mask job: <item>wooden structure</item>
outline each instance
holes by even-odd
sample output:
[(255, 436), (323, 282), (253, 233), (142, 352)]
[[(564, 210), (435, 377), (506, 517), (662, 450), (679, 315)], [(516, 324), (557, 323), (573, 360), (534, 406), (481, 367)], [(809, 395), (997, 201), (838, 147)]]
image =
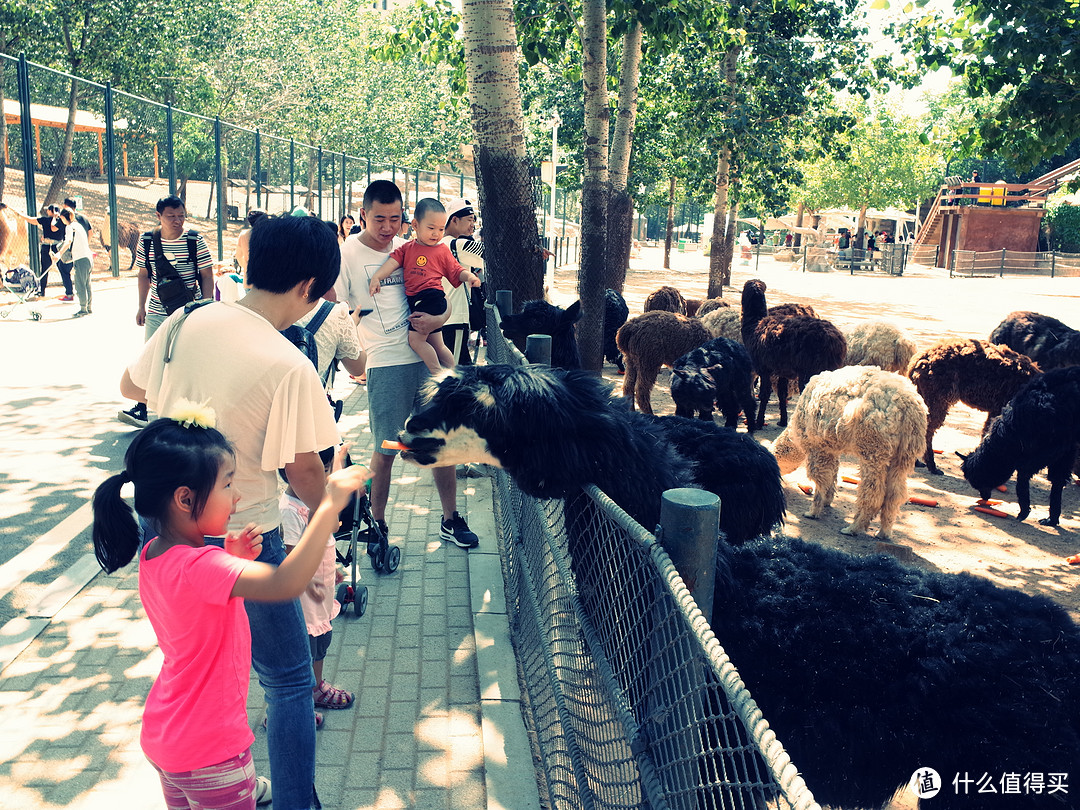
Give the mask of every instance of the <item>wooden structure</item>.
[(979, 252), (1002, 250), (1031, 253), (1037, 252), (1040, 227), (1049, 195), (1063, 184), (1065, 178), (1080, 169), (1080, 160), (1076, 160), (1026, 184), (976, 183), (957, 177), (946, 178), (915, 241), (914, 246), (938, 246), (938, 265), (950, 270), (955, 250)]
[[(31, 122), (34, 129), (36, 164), (37, 169), (42, 169), (42, 153), (40, 141), (40, 130), (42, 126), (64, 129), (67, 125), (68, 117), (68, 108), (32, 103), (30, 107)], [(103, 138), (106, 128), (105, 120), (95, 113), (84, 110), (76, 110), (74, 132), (94, 132), (97, 137), (99, 173), (104, 175)], [(21, 109), (18, 100), (5, 98), (3, 104), (3, 111), (6, 123), (10, 126), (19, 127), (21, 119)], [(3, 157), (5, 165), (10, 165), (9, 145), (6, 138), (3, 144)], [(127, 122), (122, 120), (114, 122), (115, 129), (122, 130), (127, 128)], [(126, 144), (123, 145), (124, 159), (123, 175), (127, 176), (126, 155)], [(155, 142), (154, 149), (155, 177), (157, 177), (157, 146)]]

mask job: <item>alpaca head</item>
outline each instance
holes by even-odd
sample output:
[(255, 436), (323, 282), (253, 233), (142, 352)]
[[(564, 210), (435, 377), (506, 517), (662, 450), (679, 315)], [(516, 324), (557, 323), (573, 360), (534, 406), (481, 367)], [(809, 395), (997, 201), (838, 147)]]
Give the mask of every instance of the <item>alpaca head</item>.
[(709, 369), (687, 368), (676, 368), (672, 370), (671, 385), (671, 392), (673, 400), (678, 404), (684, 404), (701, 409), (710, 408), (716, 396), (716, 387), (712, 379), (704, 373)]
[(767, 309), (765, 296), (766, 286), (764, 281), (757, 279), (751, 279), (744, 284), (741, 301), (742, 309), (742, 319), (745, 328), (748, 323), (755, 323), (767, 314)]
[(501, 326), (504, 336), (515, 344), (520, 351), (525, 352), (527, 336), (535, 334), (552, 336), (552, 365), (563, 368), (580, 368), (580, 359), (574, 330), (574, 326), (581, 317), (580, 301), (574, 303), (565, 309), (541, 300), (525, 302), (519, 313), (509, 315), (502, 318)]
[(987, 432), (973, 452), (963, 458), (961, 469), (964, 477), (973, 488), (977, 490), (984, 500), (989, 499), (993, 490), (998, 486), (1007, 482), (1016, 469), (1019, 452), (1011, 438), (1011, 432), (1007, 426), (1010, 406), (1006, 406), (1004, 413), (993, 420)]
[(802, 463), (806, 456), (805, 450), (792, 439), (789, 429), (784, 429), (773, 444), (773, 453), (776, 458), (781, 474), (786, 475), (797, 469)]

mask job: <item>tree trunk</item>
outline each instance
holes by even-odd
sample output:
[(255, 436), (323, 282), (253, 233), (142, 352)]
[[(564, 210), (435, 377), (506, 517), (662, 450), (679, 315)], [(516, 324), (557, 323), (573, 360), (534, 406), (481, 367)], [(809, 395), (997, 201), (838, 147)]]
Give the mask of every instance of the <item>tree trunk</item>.
[(578, 280), (578, 290), (582, 308), (582, 318), (577, 327), (577, 336), (583, 369), (599, 373), (603, 364), (602, 340), (603, 307), (606, 282), (607, 209), (610, 192), (608, 161), (610, 108), (608, 104), (606, 78), (607, 31), (606, 26), (606, 3), (602, 0), (586, 0), (583, 9), (582, 42), (585, 107), (585, 173), (582, 192), (581, 253)]
[(664, 257), (663, 264), (664, 269), (670, 269), (670, 257), (673, 238), (674, 222), (674, 205), (676, 181), (673, 176), (669, 181), (669, 202), (667, 213), (665, 235)]
[(538, 202), (526, 153), (518, 65), (518, 47), (512, 0), (464, 0), (462, 18), (471, 115), (476, 143), (474, 154), (481, 212), (484, 220), (485, 272), (490, 293), (502, 289), (511, 291), (516, 307), (525, 301), (539, 299), (543, 294), (544, 260), (539, 248), (536, 209)]
[[(6, 179), (6, 165), (7, 161), (4, 152), (8, 142), (7, 137), (7, 131), (6, 116), (0, 113), (0, 200), (4, 198), (4, 194)], [(5, 61), (0, 58), (0, 112), (4, 107), (4, 101)]]
[(71, 159), (73, 143), (74, 129), (79, 97), (78, 92), (78, 80), (72, 77), (69, 98), (68, 116), (66, 124), (63, 145), (60, 156), (42, 205), (54, 204), (59, 200), (66, 178), (66, 171)]
[[(802, 227), (803, 223), (805, 204), (802, 200), (798, 204), (795, 223), (796, 227)], [(801, 246), (801, 242), (802, 234), (798, 233), (794, 233), (793, 245), (796, 249)]]
[(628, 177), (638, 99), (642, 38), (641, 23), (634, 22), (624, 37), (618, 106), (609, 159), (609, 173), (611, 185), (611, 195), (608, 207), (606, 258), (607, 272), (606, 286), (622, 293), (630, 259), (633, 225), (633, 200), (628, 188)]
[[(728, 200), (730, 180), (729, 174), (731, 149), (725, 145), (721, 148), (718, 158), (715, 187), (713, 234), (713, 248), (710, 252), (709, 279), (706, 298), (722, 297), (725, 283), (730, 283), (730, 271), (731, 253), (727, 246), (727, 237), (729, 229), (729, 207)], [(735, 217), (730, 217), (732, 225)]]

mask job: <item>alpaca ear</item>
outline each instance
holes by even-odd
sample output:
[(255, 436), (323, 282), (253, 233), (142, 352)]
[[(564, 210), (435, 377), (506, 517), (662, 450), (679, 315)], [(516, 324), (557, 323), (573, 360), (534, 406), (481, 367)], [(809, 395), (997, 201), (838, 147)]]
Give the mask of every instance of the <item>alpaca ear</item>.
[(580, 300), (575, 302), (565, 309), (562, 319), (566, 324), (572, 324), (577, 322), (581, 317), (581, 309)]
[(723, 366), (720, 362), (716, 364), (700, 370), (705, 374), (710, 376), (714, 376), (719, 373), (723, 371)]

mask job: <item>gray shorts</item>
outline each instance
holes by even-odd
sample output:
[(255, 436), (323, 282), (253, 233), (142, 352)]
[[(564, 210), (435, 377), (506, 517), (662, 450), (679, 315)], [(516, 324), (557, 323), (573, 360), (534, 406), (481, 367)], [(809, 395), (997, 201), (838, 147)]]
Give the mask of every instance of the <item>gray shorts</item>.
[(367, 369), (367, 386), (369, 409), (369, 422), (376, 451), (386, 455), (396, 455), (397, 451), (382, 448), (383, 439), (395, 441), (417, 402), (420, 387), (431, 375), (422, 360), (411, 364), (371, 368)]
[(315, 661), (322, 661), (326, 657), (332, 638), (332, 629), (323, 634), (318, 636), (313, 636), (309, 635), (309, 642), (312, 660)]

